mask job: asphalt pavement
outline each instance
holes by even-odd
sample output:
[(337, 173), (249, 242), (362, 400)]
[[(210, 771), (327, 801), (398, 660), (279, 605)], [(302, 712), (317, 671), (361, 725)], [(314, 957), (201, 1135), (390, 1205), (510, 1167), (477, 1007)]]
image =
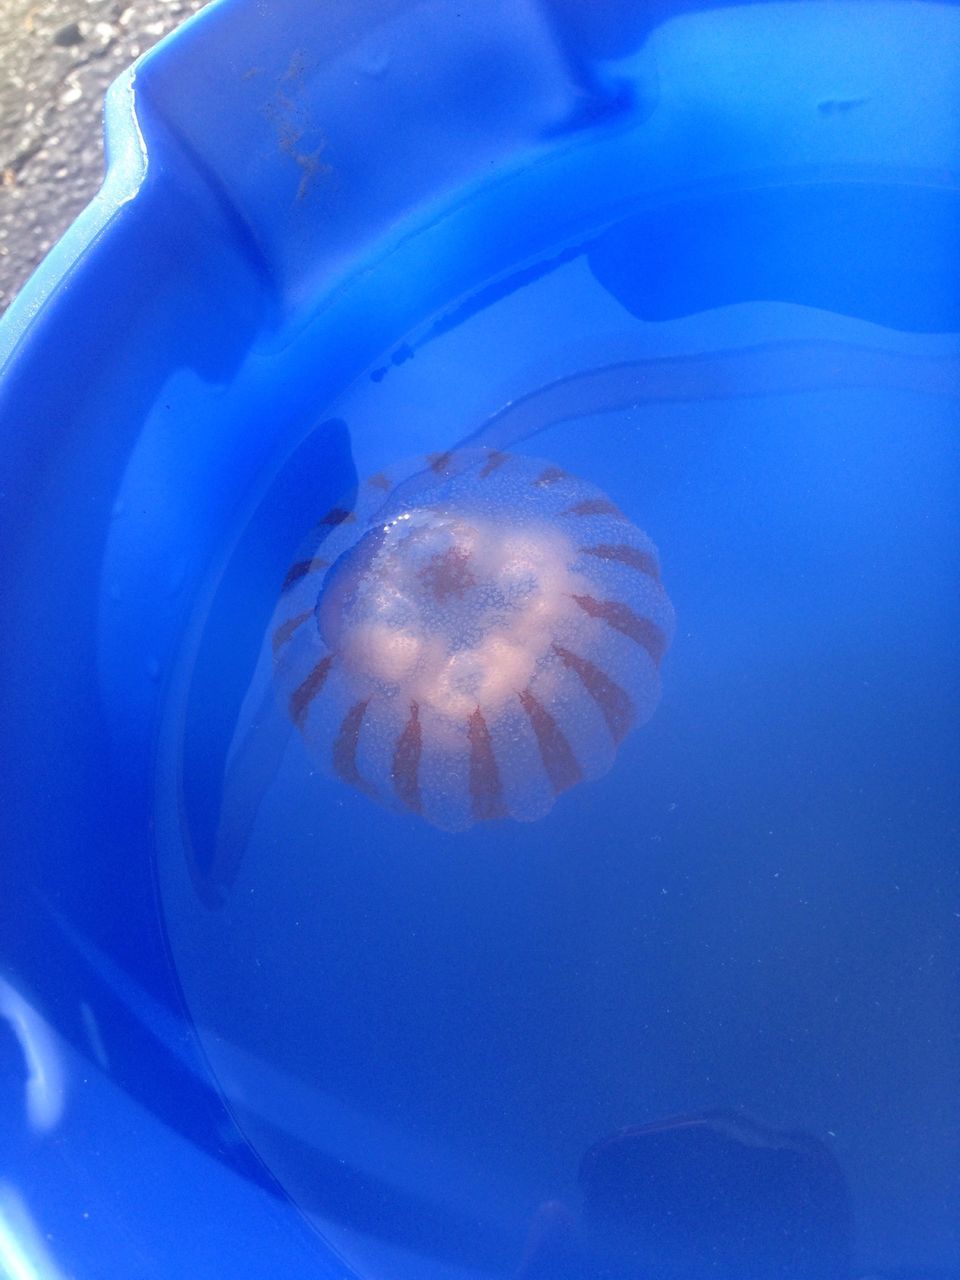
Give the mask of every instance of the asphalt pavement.
[(102, 103), (106, 87), (132, 61), (201, 6), (206, 0), (33, 0), (0, 0), (0, 311), (4, 310), (24, 281), (97, 189), (103, 174)]

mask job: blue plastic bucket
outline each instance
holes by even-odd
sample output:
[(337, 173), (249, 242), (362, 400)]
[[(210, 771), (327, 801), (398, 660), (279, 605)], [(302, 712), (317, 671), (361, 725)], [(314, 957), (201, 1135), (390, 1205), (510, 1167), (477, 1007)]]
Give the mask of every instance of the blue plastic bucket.
[[(296, 0), (219, 0), (132, 68), (108, 94), (105, 187), (24, 289), (0, 330), (0, 522), (4, 1152), (0, 1184), (0, 1268), (15, 1276), (629, 1277), (827, 1277), (957, 1275), (956, 629), (960, 11), (948, 4), (846, 0), (741, 5), (363, 0), (311, 8)], [(630, 522), (587, 548), (612, 573), (662, 574), (677, 615), (659, 709), (600, 776), (597, 708), (616, 731), (623, 647), (651, 634), (604, 596), (578, 596), (580, 611), (617, 632), (591, 661), (552, 645), (589, 695), (581, 713), (520, 686), (527, 748), (509, 768), (475, 725), (459, 774), (405, 703), (396, 740), (360, 751), (361, 695), (328, 722), (327, 777), (302, 726), (326, 669), (271, 697), (269, 628), (298, 621), (276, 602), (331, 545), (344, 558), (298, 616), (310, 623), (355, 579), (360, 531), (373, 561), (398, 521), (450, 510), (491, 471), (488, 527), (510, 522), (512, 484), (584, 483), (547, 514)], [(433, 594), (458, 600), (468, 580), (455, 544)], [(642, 525), (659, 548), (660, 568), (638, 560)], [(371, 479), (396, 505), (362, 507)]]

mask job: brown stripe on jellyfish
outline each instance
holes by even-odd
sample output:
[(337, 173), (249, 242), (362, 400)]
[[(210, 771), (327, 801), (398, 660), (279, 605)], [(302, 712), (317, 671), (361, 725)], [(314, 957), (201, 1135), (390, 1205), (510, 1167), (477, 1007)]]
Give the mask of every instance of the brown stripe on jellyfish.
[(609, 600), (599, 600), (591, 596), (572, 595), (573, 600), (590, 616), (603, 621), (637, 643), (647, 651), (656, 665), (660, 662), (667, 647), (667, 641), (663, 632), (650, 620), (638, 614), (628, 606), (620, 602)]
[(275, 655), (292, 636), (302, 624), (315, 615), (313, 609), (288, 618), (275, 629), (272, 638), (272, 651)]
[(589, 555), (605, 561), (618, 562), (635, 569), (659, 582), (659, 566), (654, 556), (647, 552), (627, 544), (598, 544), (594, 546), (579, 547), (579, 554)]
[(431, 470), (440, 475), (445, 473), (453, 457), (453, 451), (442, 451), (444, 452), (426, 454), (426, 459)]
[(556, 466), (552, 466), (546, 468), (537, 478), (533, 483), (539, 487), (546, 487), (563, 479), (568, 477), (568, 473), (561, 468)]
[(561, 514), (579, 516), (591, 516), (604, 515), (625, 521), (627, 518), (617, 505), (608, 498), (604, 497), (599, 497), (581, 500)]
[(392, 487), (388, 476), (384, 472), (379, 472), (368, 478), (367, 482), (369, 486), (383, 490), (388, 490)]
[(594, 700), (602, 714), (615, 743), (619, 744), (628, 733), (635, 719), (635, 711), (632, 701), (626, 691), (593, 663), (555, 643), (554, 651), (564, 664), (576, 673), (587, 692)]
[(289, 715), (298, 728), (302, 727), (311, 702), (321, 691), (326, 681), (333, 660), (332, 655), (327, 655), (316, 664), (308, 676), (292, 693), (289, 700)]
[(319, 558), (297, 561), (288, 570), (281, 588), (281, 593), (286, 592), (310, 573), (318, 572), (329, 567), (329, 561)]
[(361, 700), (354, 704), (344, 718), (332, 747), (332, 763), (334, 771), (343, 781), (361, 789), (365, 789), (365, 783), (358, 769), (356, 759), (357, 749), (361, 727), (368, 704), (368, 700)]
[(480, 478), (486, 478), (494, 472), (507, 461), (509, 456), (507, 453), (497, 450), (491, 450), (488, 455), (484, 465), (479, 472)]
[(336, 527), (343, 523), (351, 523), (356, 520), (356, 516), (353, 510), (341, 507), (333, 507), (324, 514), (318, 522), (318, 527)]
[(553, 717), (528, 689), (518, 695), (529, 718), (536, 737), (545, 771), (555, 793), (559, 793), (575, 785), (583, 779), (582, 771), (564, 734)]
[(470, 747), (469, 772), (469, 781), (472, 815), (475, 820), (481, 821), (507, 816), (503, 801), (501, 777), (494, 753), (492, 739), (479, 705), (468, 721), (468, 739)]
[(405, 807), (416, 813), (421, 813), (421, 797), (419, 779), (419, 772), (422, 748), (422, 732), (419, 720), (418, 704), (414, 700), (410, 706), (410, 716), (397, 742), (394, 753), (391, 774), (397, 796)]

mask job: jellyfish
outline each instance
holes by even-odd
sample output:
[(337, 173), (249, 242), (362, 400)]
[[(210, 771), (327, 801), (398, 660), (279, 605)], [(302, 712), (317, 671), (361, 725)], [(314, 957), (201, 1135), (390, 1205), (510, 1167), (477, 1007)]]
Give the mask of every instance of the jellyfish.
[(660, 695), (660, 665), (674, 632), (674, 611), (661, 581), (658, 554), (651, 540), (598, 488), (542, 460), (491, 449), (466, 448), (430, 457), (413, 477), (398, 484), (382, 473), (365, 482), (352, 509), (335, 509), (322, 518), (315, 549), (290, 566), (270, 629), (274, 680), (287, 715), (324, 771), (389, 808), (414, 813), (445, 832), (497, 817), (531, 821), (545, 816), (562, 792), (608, 771), (625, 736), (652, 715)]
[[(515, 452), (533, 437), (565, 421), (660, 404), (782, 394), (843, 387), (880, 387), (956, 398), (960, 381), (956, 354), (863, 346), (838, 341), (782, 340), (744, 348), (635, 360), (576, 370), (509, 401), (446, 452), (370, 478), (349, 508), (328, 511), (290, 571), (222, 766), (222, 800), (213, 847), (196, 851), (187, 835), (188, 861), (197, 891), (209, 907), (221, 906), (239, 870), (263, 798), (280, 767), (290, 735), (299, 729), (332, 775), (400, 809), (436, 814), (439, 790), (447, 787), (440, 820), (457, 827), (500, 812), (535, 817), (566, 784), (601, 774), (631, 725), (646, 719), (658, 699), (658, 658), (612, 622), (616, 612), (592, 618), (573, 596), (623, 608), (659, 630), (665, 650), (673, 625), (653, 546), (596, 488)], [(412, 673), (422, 675), (441, 634), (429, 619), (469, 616), (467, 582), (477, 607), (480, 572), (506, 563), (482, 535), (498, 536), (518, 521), (528, 548), (562, 569), (539, 576), (538, 562), (529, 561), (529, 608), (534, 608), (533, 583), (541, 587), (540, 615), (529, 614), (525, 646), (498, 632), (493, 614), (473, 617), (488, 645), (472, 644), (466, 629), (454, 642), (445, 688), (460, 695), (459, 716), (443, 718), (427, 687), (411, 694)], [(501, 704), (502, 722), (465, 694), (489, 660), (491, 692), (496, 673), (520, 675), (521, 685)], [(382, 586), (379, 607), (372, 588), (389, 564), (408, 570)], [(566, 511), (590, 500), (608, 504), (607, 509), (574, 519)], [(422, 577), (431, 536), (447, 556)], [(519, 649), (531, 655), (540, 639), (541, 651), (530, 667), (512, 666)], [(534, 616), (555, 616), (558, 636), (532, 626)], [(426, 599), (423, 628), (400, 621)], [(560, 638), (578, 623), (581, 648)], [(469, 547), (455, 530), (476, 524)], [(364, 674), (363, 654), (377, 659)], [(334, 600), (347, 607), (337, 622)], [(366, 627), (359, 626), (362, 607), (369, 610)], [(580, 559), (562, 559), (568, 545)], [(518, 586), (514, 621), (520, 626)], [(518, 737), (508, 736), (510, 714)]]

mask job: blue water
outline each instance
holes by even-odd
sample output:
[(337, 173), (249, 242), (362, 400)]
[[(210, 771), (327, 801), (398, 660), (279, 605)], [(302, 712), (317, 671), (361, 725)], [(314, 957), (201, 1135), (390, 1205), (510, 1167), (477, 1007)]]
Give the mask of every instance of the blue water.
[[(159, 871), (172, 956), (212, 1070), (247, 1140), (322, 1235), (360, 1276), (834, 1276), (951, 1267), (958, 1258), (957, 1006), (957, 572), (960, 547), (956, 400), (947, 391), (957, 347), (928, 291), (830, 307), (828, 275), (799, 263), (759, 301), (755, 275), (705, 309), (690, 305), (695, 275), (647, 289), (632, 257), (607, 240), (600, 250), (562, 247), (420, 323), (326, 404), (237, 537), (219, 597), (197, 625), (196, 660), (168, 729), (158, 811), (174, 808), (165, 786), (180, 785), (179, 820), (160, 833)], [(599, 484), (655, 540), (679, 622), (655, 718), (627, 740), (607, 777), (575, 788), (539, 823), (494, 822), (450, 836), (319, 774), (296, 733), (263, 744), (262, 766), (231, 795), (229, 759), (261, 643), (293, 543), (356, 478), (507, 423), (502, 407), (526, 395), (535, 402), (512, 444)], [(254, 823), (226, 868), (214, 869), (217, 824), (239, 803)], [(577, 1175), (583, 1155), (600, 1143), (615, 1173)], [(281, 519), (290, 533), (267, 565), (260, 531)], [(660, 1135), (611, 1135), (680, 1115), (691, 1120)], [(791, 1233), (790, 1266), (770, 1270), (770, 1241)]]
[[(88, 1275), (302, 1275), (375, 1280), (942, 1280), (960, 1278), (960, 895), (957, 890), (960, 224), (955, 92), (960, 10), (937, 2), (591, 5), (576, 0), (470, 7), (372, 1), (307, 32), (297, 3), (221, 5), (136, 72), (137, 129), (114, 93), (111, 184), (10, 316), (4, 395), (0, 864), (9, 919), (0, 988), (0, 1057), (7, 1088), (0, 1146), (0, 1268)], [(461, 443), (544, 460), (602, 491), (655, 542), (677, 622), (655, 715), (624, 742), (609, 773), (566, 791), (541, 821), (484, 823), (451, 835), (328, 777), (276, 694), (268, 643), (282, 582), (315, 522), (383, 470), (396, 481)]]

